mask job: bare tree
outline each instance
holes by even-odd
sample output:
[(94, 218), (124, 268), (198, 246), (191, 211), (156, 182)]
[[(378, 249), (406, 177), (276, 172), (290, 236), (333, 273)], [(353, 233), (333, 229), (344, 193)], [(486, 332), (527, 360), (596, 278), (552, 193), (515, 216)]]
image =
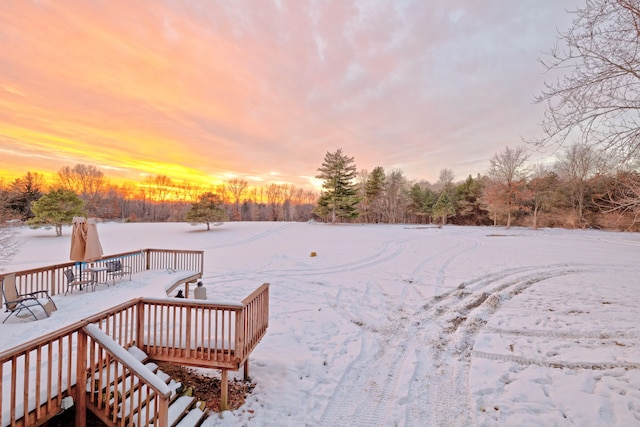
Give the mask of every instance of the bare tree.
[(491, 179), (486, 179), (484, 190), (481, 199), (485, 209), (488, 211), (493, 221), (494, 226), (498, 226), (498, 219), (504, 215), (506, 216), (506, 210), (505, 202), (503, 198), (502, 186), (498, 181)]
[(197, 202), (201, 197), (201, 195), (207, 192), (202, 186), (197, 185), (190, 182), (183, 182), (178, 184), (174, 187), (176, 194), (177, 200), (193, 204)]
[(495, 154), (490, 160), (489, 176), (494, 187), (495, 195), (502, 203), (505, 208), (507, 216), (507, 228), (511, 226), (511, 217), (515, 209), (519, 207), (519, 201), (526, 182), (527, 171), (525, 167), (525, 163), (528, 158), (527, 150), (523, 147), (519, 147), (513, 148), (507, 147), (502, 151)]
[(103, 172), (91, 165), (78, 164), (71, 168), (65, 165), (58, 173), (58, 180), (62, 188), (68, 189), (78, 194), (81, 198), (86, 199), (96, 196), (101, 190), (106, 183), (106, 179)]
[(580, 135), (585, 143), (599, 145), (603, 148), (615, 151), (627, 159), (638, 153), (640, 145), (640, 3), (636, 0), (589, 0), (584, 7), (575, 11), (575, 17), (568, 31), (560, 33), (556, 45), (541, 62), (550, 71), (563, 73), (563, 77), (546, 85), (546, 89), (536, 98), (537, 102), (546, 103), (547, 107), (543, 122), (544, 137), (535, 142), (542, 145), (550, 143), (562, 143), (575, 135)]
[(291, 221), (295, 220), (296, 215), (297, 205), (294, 201), (296, 194), (296, 187), (292, 184), (283, 184), (283, 219), (286, 221)]
[(153, 221), (162, 221), (166, 219), (165, 214), (168, 202), (175, 190), (172, 179), (164, 175), (158, 175), (154, 177), (148, 177), (144, 182), (148, 199), (151, 199), (151, 203), (153, 208)]
[(628, 226), (625, 228), (630, 231), (640, 222), (640, 173), (634, 170), (619, 170), (609, 181), (604, 187), (605, 194), (601, 194), (601, 200), (599, 204), (600, 210), (605, 213), (618, 213), (621, 221), (628, 219)]
[(231, 193), (234, 198), (234, 211), (232, 220), (241, 220), (240, 209), (239, 207), (241, 198), (248, 186), (248, 181), (238, 178), (234, 178), (226, 181), (226, 189)]
[(438, 182), (436, 184), (436, 188), (445, 190), (450, 192), (453, 186), (454, 181), (455, 177), (453, 170), (446, 168), (440, 171), (439, 178)]
[(104, 175), (105, 174), (93, 165), (78, 164), (71, 168), (67, 165), (58, 171), (58, 183), (60, 187), (74, 192), (85, 202), (88, 215), (95, 216), (100, 216), (101, 211), (100, 206), (103, 197), (103, 193), (108, 186), (108, 182)]
[(385, 209), (386, 223), (396, 223), (402, 220), (410, 203), (410, 200), (407, 193), (407, 181), (401, 170), (396, 169), (390, 173), (387, 173), (384, 183), (384, 192), (383, 201)]
[(274, 183), (271, 183), (267, 189), (267, 198), (270, 209), (270, 219), (274, 221), (278, 221), (282, 219), (279, 208), (284, 200), (284, 190), (282, 186)]
[(558, 175), (548, 170), (543, 165), (538, 164), (533, 169), (532, 177), (528, 185), (528, 198), (531, 204), (531, 210), (533, 217), (532, 229), (538, 229), (538, 217), (541, 210), (551, 210), (553, 195), (558, 184)]
[(560, 175), (564, 178), (569, 195), (581, 228), (586, 226), (584, 215), (587, 191), (587, 183), (589, 179), (595, 175), (598, 171), (602, 162), (601, 158), (597, 152), (590, 146), (585, 144), (575, 144), (564, 149), (560, 156), (557, 166)]

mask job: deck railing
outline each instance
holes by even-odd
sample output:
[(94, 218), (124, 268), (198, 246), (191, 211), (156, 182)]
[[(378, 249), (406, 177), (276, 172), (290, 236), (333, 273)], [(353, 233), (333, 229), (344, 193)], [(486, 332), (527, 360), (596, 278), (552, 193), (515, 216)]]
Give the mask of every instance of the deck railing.
[[(156, 387), (141, 375), (139, 367), (112, 351), (104, 343), (105, 336), (123, 348), (137, 346), (146, 352), (151, 360), (163, 361), (222, 370), (222, 408), (227, 406), (227, 371), (244, 366), (244, 374), (248, 377), (248, 356), (265, 334), (268, 324), (269, 284), (263, 284), (239, 304), (218, 304), (209, 301), (182, 299), (152, 299), (138, 298), (109, 309), (29, 343), (0, 353), (0, 426), (23, 426), (40, 425), (60, 411), (66, 398), (72, 397), (76, 405), (77, 422), (80, 423), (88, 407), (109, 425), (124, 425), (134, 420), (126, 405), (115, 411), (116, 406), (101, 404), (110, 400), (109, 393), (113, 392), (112, 399), (118, 399), (117, 390), (105, 391), (108, 378), (96, 377), (100, 367), (114, 366), (113, 372), (126, 372), (153, 394), (130, 396), (131, 403), (146, 400), (155, 413), (144, 412), (145, 420), (156, 419), (155, 425), (162, 426), (166, 415), (165, 398), (161, 397), (151, 402), (149, 396), (166, 396), (166, 390)], [(104, 337), (92, 332), (91, 328), (99, 328)], [(94, 384), (98, 380), (94, 390), (87, 390), (87, 384)], [(76, 378), (82, 378), (81, 387), (76, 387)]]
[(78, 325), (71, 325), (4, 352), (0, 353), (0, 426), (23, 426), (38, 425), (59, 412), (63, 404), (63, 398), (73, 394), (76, 382), (76, 350), (78, 346)]
[(124, 348), (136, 346), (145, 352), (151, 360), (165, 361), (188, 365), (236, 370), (244, 365), (249, 355), (265, 334), (269, 320), (269, 284), (265, 283), (238, 304), (222, 304), (206, 300), (184, 299), (138, 298), (119, 305), (92, 316), (85, 320), (97, 325), (109, 336)]
[[(155, 375), (134, 356), (123, 349), (113, 345), (114, 341), (96, 325), (90, 324), (81, 329), (78, 360), (87, 360), (87, 364), (79, 365), (79, 378), (85, 378), (84, 389), (78, 388), (77, 399), (78, 407), (88, 408), (106, 424), (114, 426), (146, 426), (151, 424), (159, 426), (167, 426), (171, 390), (165, 382)], [(86, 410), (76, 410), (76, 424), (81, 424), (86, 417)]]
[[(121, 259), (123, 264), (131, 267), (132, 273), (136, 273), (148, 270), (161, 270), (166, 269), (195, 271), (202, 272), (204, 267), (204, 251), (157, 249), (142, 249), (142, 250), (106, 255), (99, 259), (88, 263), (69, 262), (43, 267), (14, 272), (16, 276), (16, 284), (19, 294), (44, 290), (48, 291), (51, 296), (65, 293), (67, 284), (64, 275), (64, 271), (70, 268), (82, 269), (92, 267), (101, 267), (110, 260)], [(107, 278), (99, 276), (98, 281), (105, 282)], [(99, 275), (106, 275), (106, 272), (100, 272)], [(4, 306), (4, 298), (0, 301)]]

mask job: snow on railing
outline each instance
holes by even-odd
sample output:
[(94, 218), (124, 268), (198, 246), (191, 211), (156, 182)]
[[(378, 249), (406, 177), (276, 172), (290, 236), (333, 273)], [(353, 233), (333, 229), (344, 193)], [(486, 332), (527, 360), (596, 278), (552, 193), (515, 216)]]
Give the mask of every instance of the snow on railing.
[(76, 354), (79, 325), (75, 324), (59, 330), (25, 344), (0, 353), (0, 426), (38, 425), (60, 411), (65, 397), (73, 392), (76, 382)]
[[(82, 263), (70, 262), (2, 274), (1, 276), (12, 273), (16, 275), (16, 287), (20, 294), (44, 290), (48, 291), (51, 296), (65, 293), (67, 285), (64, 271), (68, 269), (84, 269), (92, 267), (101, 267), (107, 262), (118, 259), (125, 265), (131, 268), (133, 274), (148, 270), (183, 270), (203, 272), (204, 264), (204, 251), (163, 249), (143, 249), (139, 250), (107, 255), (90, 263)], [(98, 282), (106, 282), (106, 271), (98, 271)], [(4, 306), (4, 299), (0, 294), (1, 302)]]
[[(117, 413), (100, 404), (101, 399), (109, 400), (109, 393), (88, 398), (84, 387), (76, 388), (76, 378), (85, 378), (95, 372), (99, 364), (122, 363), (122, 370), (133, 371), (137, 381), (147, 383), (146, 379), (129, 366), (128, 357), (122, 357), (120, 350), (114, 351), (110, 346), (115, 345), (123, 349), (139, 346), (153, 360), (218, 369), (222, 369), (222, 408), (226, 407), (227, 395), (227, 371), (244, 367), (244, 375), (248, 378), (248, 356), (267, 331), (268, 319), (269, 284), (263, 284), (239, 304), (174, 298), (158, 299), (138, 298), (109, 309), (21, 346), (0, 353), (0, 426), (39, 425), (69, 406), (69, 399), (75, 400), (78, 417), (82, 417), (88, 405), (95, 411), (101, 412), (104, 419), (132, 419), (126, 411)], [(103, 334), (114, 342), (102, 350), (95, 340)], [(85, 326), (88, 332), (100, 330), (99, 334), (89, 334), (93, 337), (87, 345)], [(150, 405), (160, 405), (159, 401), (152, 401), (146, 396), (141, 396)], [(148, 413), (137, 421), (150, 420), (154, 415)], [(115, 392), (111, 399), (118, 399)], [(96, 380), (89, 378), (89, 384)]]
[[(83, 407), (90, 406), (93, 413), (105, 422), (125, 426), (146, 426), (152, 423), (158, 426), (167, 426), (169, 405), (171, 393), (169, 386), (136, 358), (100, 329), (97, 325), (89, 324), (84, 327), (82, 336), (88, 338), (85, 345), (80, 346), (79, 358), (88, 360), (85, 370), (87, 395), (79, 392), (81, 402), (85, 398), (87, 403)], [(84, 345), (85, 340), (81, 339)]]

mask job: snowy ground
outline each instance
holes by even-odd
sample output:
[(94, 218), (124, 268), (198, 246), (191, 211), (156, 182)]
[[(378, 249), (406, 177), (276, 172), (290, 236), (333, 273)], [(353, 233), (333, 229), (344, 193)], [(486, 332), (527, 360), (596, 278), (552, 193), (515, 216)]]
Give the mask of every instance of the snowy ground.
[[(270, 325), (266, 336), (251, 355), (251, 375), (257, 386), (242, 409), (209, 419), (206, 425), (289, 426), (482, 426), (486, 425), (595, 426), (640, 426), (640, 234), (553, 229), (537, 230), (447, 226), (442, 229), (404, 225), (333, 225), (297, 223), (227, 223), (210, 231), (185, 224), (103, 224), (97, 224), (105, 254), (144, 248), (196, 249), (205, 251), (205, 282), (210, 300), (239, 301), (263, 282), (270, 282)], [(68, 261), (70, 230), (66, 228), (64, 237), (56, 238), (53, 230), (21, 230), (22, 251), (1, 269), (6, 272)], [(35, 322), (13, 322), (0, 325), (0, 351), (70, 320), (70, 299), (83, 296), (55, 296), (60, 308), (51, 318)], [(161, 287), (142, 286), (137, 281), (95, 291), (103, 305), (131, 296), (156, 294)]]

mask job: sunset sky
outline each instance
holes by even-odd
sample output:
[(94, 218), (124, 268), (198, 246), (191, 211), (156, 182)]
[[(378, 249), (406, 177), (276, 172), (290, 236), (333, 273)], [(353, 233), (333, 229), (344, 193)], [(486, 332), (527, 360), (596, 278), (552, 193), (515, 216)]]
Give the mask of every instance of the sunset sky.
[(401, 169), (409, 179), (436, 181), (442, 168), (452, 168), (458, 180), (487, 170), (489, 157), (506, 146), (522, 145), (522, 139), (538, 136), (543, 107), (532, 102), (548, 79), (537, 59), (554, 45), (558, 29), (565, 30), (573, 17), (566, 12), (583, 4), (578, 0), (358, 0), (255, 0), (233, 1), (193, 0), (88, 0), (84, 1), (2, 0), (0, 11), (0, 178), (7, 182), (32, 170), (52, 177), (60, 168), (81, 163), (97, 166), (110, 180), (140, 180), (149, 175), (166, 175), (173, 179), (207, 183), (238, 177), (257, 185), (274, 182), (310, 187), (326, 152), (340, 148), (355, 159), (357, 169)]

